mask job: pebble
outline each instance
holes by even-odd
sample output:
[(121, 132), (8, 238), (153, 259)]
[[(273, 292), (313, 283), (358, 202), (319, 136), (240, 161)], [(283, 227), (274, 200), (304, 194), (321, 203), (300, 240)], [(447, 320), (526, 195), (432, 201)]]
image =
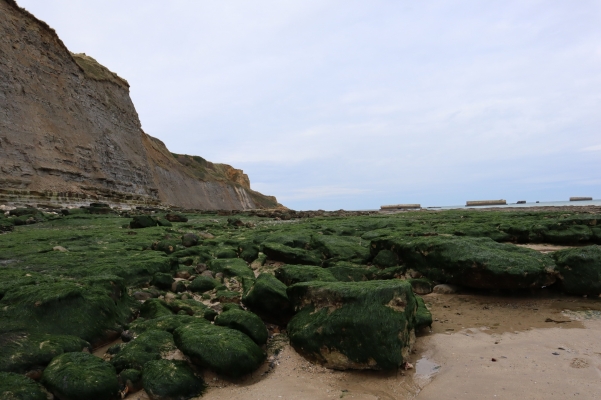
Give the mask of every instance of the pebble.
[(441, 294), (452, 294), (456, 293), (461, 289), (458, 286), (450, 284), (441, 284), (434, 286), (433, 291), (434, 293)]

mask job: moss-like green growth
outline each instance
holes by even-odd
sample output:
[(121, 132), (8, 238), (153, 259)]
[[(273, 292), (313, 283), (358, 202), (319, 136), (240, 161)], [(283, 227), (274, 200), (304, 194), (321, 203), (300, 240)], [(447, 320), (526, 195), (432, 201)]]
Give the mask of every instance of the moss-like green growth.
[(266, 355), (248, 336), (239, 331), (224, 327), (206, 324), (189, 324), (174, 330), (174, 338), (177, 346), (192, 362), (201, 367), (210, 369), (220, 374), (236, 378), (248, 374), (259, 367), (265, 359)]
[(370, 252), (368, 248), (368, 242), (357, 237), (352, 236), (317, 235), (313, 236), (312, 247), (316, 249), (322, 256), (325, 260), (330, 262), (335, 261), (347, 261), (362, 264), (369, 260)]
[(165, 331), (151, 330), (140, 334), (137, 338), (123, 346), (119, 352), (110, 360), (111, 364), (116, 368), (117, 372), (128, 369), (142, 370), (147, 362), (160, 359), (162, 354), (175, 349), (172, 334)]
[(89, 343), (75, 336), (61, 335), (6, 333), (0, 336), (0, 371), (20, 373), (24, 373), (32, 369), (43, 368), (56, 356), (68, 352), (78, 352), (90, 347)]
[(168, 316), (173, 314), (173, 313), (164, 300), (154, 298), (145, 301), (140, 307), (140, 317), (147, 319), (152, 319), (164, 316)]
[(209, 321), (203, 318), (199, 318), (186, 315), (170, 315), (148, 320), (137, 320), (129, 325), (129, 331), (137, 335), (153, 330), (159, 330), (166, 331), (171, 333), (180, 326), (192, 323), (209, 323)]
[(122, 279), (115, 276), (85, 278), (78, 282), (64, 280), (36, 285), (29, 285), (18, 287), (14, 287), (6, 292), (0, 303), (0, 333), (13, 332), (47, 333), (51, 334), (72, 335), (91, 342), (104, 338), (108, 331), (112, 331), (125, 324), (132, 314), (133, 300), (128, 296)]
[(393, 252), (384, 248), (383, 250), (379, 251), (377, 255), (373, 258), (373, 264), (379, 267), (383, 268), (387, 268), (397, 266), (399, 262), (398, 255)]
[(249, 263), (250, 263), (257, 259), (259, 252), (259, 246), (251, 241), (246, 241), (239, 243), (238, 247), (239, 253), (239, 257)]
[(212, 290), (217, 287), (221, 283), (219, 281), (213, 278), (206, 276), (200, 275), (195, 278), (188, 287), (188, 290), (194, 292), (199, 293), (203, 293)]
[(125, 369), (119, 373), (118, 377), (120, 384), (127, 387), (129, 393), (134, 393), (142, 389), (142, 375), (141, 371), (136, 370), (132, 369)]
[(253, 286), (242, 299), (243, 303), (254, 312), (266, 320), (278, 323), (286, 320), (290, 317), (292, 310), (286, 291), (286, 285), (270, 274), (262, 273), (257, 278)]
[(288, 288), (288, 294), (296, 309), (300, 311), (289, 321), (288, 330), (291, 343), (298, 351), (330, 368), (339, 369), (393, 369), (401, 365), (408, 355), (413, 329), (415, 325), (416, 300), (409, 283), (405, 281), (393, 280), (389, 281), (345, 282), (309, 282), (296, 284)]
[(300, 282), (319, 281), (328, 281), (333, 282), (337, 280), (329, 270), (321, 267), (302, 265), (285, 265), (275, 270), (275, 277), (287, 286)]
[(109, 363), (88, 353), (65, 353), (54, 358), (44, 371), (41, 382), (59, 399), (70, 400), (113, 400), (118, 393), (119, 385), (115, 368)]
[(223, 326), (243, 332), (259, 345), (264, 345), (267, 341), (268, 333), (265, 325), (261, 319), (255, 314), (251, 312), (241, 310), (232, 309), (223, 312), (215, 318), (215, 325)]
[(185, 361), (171, 360), (158, 360), (147, 363), (142, 375), (143, 387), (152, 400), (185, 400), (199, 396), (203, 393), (206, 385), (201, 377), (195, 375), (193, 371)]
[(419, 330), (425, 327), (431, 327), (432, 323), (432, 315), (426, 306), (424, 300), (419, 296), (415, 296), (417, 301), (417, 308), (415, 318), (415, 330)]
[(232, 258), (230, 259), (217, 259), (209, 261), (208, 264), (209, 269), (215, 273), (219, 273), (220, 272), (224, 274), (224, 276), (231, 277), (240, 277), (250, 279), (254, 279), (254, 274), (252, 270), (248, 266), (244, 260), (237, 258)]
[(409, 279), (409, 281), (412, 286), (414, 293), (418, 294), (419, 295), (423, 295), (428, 294), (432, 292), (434, 286), (433, 282), (426, 278), (417, 278), (415, 279)]
[(48, 394), (45, 390), (42, 385), (25, 376), (14, 373), (4, 372), (0, 372), (0, 398), (4, 400), (48, 400)]
[(167, 254), (171, 254), (177, 251), (182, 249), (182, 245), (181, 245), (179, 240), (173, 239), (164, 239), (153, 242), (151, 246), (152, 250), (160, 251)]
[(562, 250), (554, 253), (554, 257), (556, 261), (561, 281), (561, 286), (566, 293), (578, 295), (589, 295), (598, 296), (601, 292), (601, 246), (594, 245), (592, 246)]
[(501, 289), (521, 289), (547, 286), (555, 282), (556, 277), (554, 260), (549, 256), (529, 249), (507, 244), (501, 244), (487, 238), (464, 238), (440, 236), (413, 238), (395, 236), (373, 240), (372, 244), (375, 250), (386, 248), (396, 252), (408, 267), (420, 272), (425, 276), (435, 281), (448, 282), (476, 288)]
[(264, 242), (262, 246), (262, 252), (267, 255), (270, 259), (283, 262), (290, 264), (313, 265), (321, 265), (321, 261), (317, 252), (291, 247), (280, 243), (270, 242)]
[(326, 269), (339, 281), (348, 282), (356, 282), (377, 279), (381, 271), (377, 268), (373, 267), (355, 265), (347, 262), (339, 262)]
[(158, 288), (164, 290), (170, 290), (174, 280), (171, 274), (165, 273), (156, 273), (153, 277), (151, 284), (152, 284)]
[(208, 319), (206, 320), (212, 321), (217, 314), (214, 310), (202, 303), (192, 299), (188, 299), (184, 300), (175, 299), (169, 301), (166, 306), (174, 312), (177, 313), (183, 311), (188, 315)]

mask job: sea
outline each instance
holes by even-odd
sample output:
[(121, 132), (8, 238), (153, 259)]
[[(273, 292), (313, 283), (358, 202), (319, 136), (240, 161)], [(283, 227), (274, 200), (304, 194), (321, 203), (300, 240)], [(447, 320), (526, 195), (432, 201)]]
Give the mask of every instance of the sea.
[(522, 203), (524, 204), (510, 203), (508, 201), (507, 205), (475, 206), (455, 205), (449, 206), (431, 207), (433, 206), (425, 207), (421, 207), (427, 209), (467, 209), (490, 208), (505, 208), (512, 207), (510, 208), (521, 207), (547, 207), (574, 206), (601, 206), (601, 199), (592, 199), (594, 200), (580, 201), (550, 201), (530, 202)]

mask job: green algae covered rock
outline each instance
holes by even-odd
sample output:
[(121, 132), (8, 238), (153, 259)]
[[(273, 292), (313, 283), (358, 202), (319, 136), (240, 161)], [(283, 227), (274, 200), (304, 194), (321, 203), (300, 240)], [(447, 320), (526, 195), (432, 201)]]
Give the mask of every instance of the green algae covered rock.
[(171, 333), (180, 326), (192, 323), (209, 323), (209, 321), (203, 318), (199, 318), (186, 315), (177, 315), (173, 314), (148, 320), (137, 320), (131, 323), (128, 330), (135, 335), (138, 335), (151, 330), (159, 330), (166, 331)]
[(195, 375), (193, 371), (185, 361), (173, 360), (158, 360), (148, 362), (143, 371), (142, 378), (143, 386), (150, 399), (155, 400), (186, 400), (195, 397), (200, 396), (203, 392), (206, 386), (202, 378)]
[(281, 243), (273, 242), (264, 242), (262, 245), (262, 252), (270, 259), (283, 262), (290, 264), (313, 265), (321, 265), (321, 260), (317, 252), (299, 248), (292, 247)]
[(129, 225), (131, 229), (137, 229), (153, 227), (157, 226), (158, 223), (156, 219), (150, 216), (142, 215), (140, 216), (134, 216), (132, 220)]
[(417, 308), (417, 302), (410, 285), (407, 281), (391, 280), (389, 281), (343, 282), (308, 282), (296, 284), (288, 288), (288, 294), (298, 313), (288, 323), (288, 332), (291, 343), (297, 351), (329, 368), (338, 369), (376, 369), (387, 370), (396, 368), (406, 361), (414, 339), (415, 316)]
[(323, 258), (330, 261), (347, 261), (362, 264), (369, 260), (370, 252), (367, 246), (368, 242), (357, 237), (351, 236), (319, 235), (314, 235), (312, 243), (312, 247), (321, 254)]
[(155, 274), (154, 275), (152, 279), (151, 284), (162, 290), (170, 290), (172, 285), (174, 281), (172, 274), (160, 272)]
[(258, 345), (245, 334), (237, 330), (209, 324), (189, 324), (177, 328), (174, 332), (174, 339), (177, 346), (193, 363), (201, 367), (210, 369), (219, 374), (235, 378), (245, 375), (257, 369), (265, 359), (265, 354)]
[(177, 299), (173, 299), (168, 302), (167, 305), (174, 313), (178, 313), (184, 311), (187, 315), (204, 318), (210, 321), (214, 319), (217, 314), (214, 310), (202, 303), (192, 299), (181, 300)]
[(27, 377), (19, 374), (7, 372), (0, 372), (0, 399), (7, 400), (48, 400), (48, 394), (42, 385)]
[(550, 256), (528, 249), (509, 244), (499, 244), (488, 238), (454, 237), (443, 236), (421, 237), (403, 237), (399, 236), (376, 239), (372, 241), (372, 248), (377, 251), (383, 248), (396, 252), (409, 268), (418, 271), (431, 280), (451, 283), (474, 288), (493, 289), (520, 289), (533, 288), (551, 285), (556, 281), (555, 263)]
[(250, 337), (253, 341), (259, 345), (263, 345), (267, 342), (268, 334), (266, 326), (260, 318), (255, 314), (251, 312), (238, 309), (234, 309), (230, 308), (229, 311), (225, 311), (223, 312), (215, 318), (215, 325), (223, 326), (240, 331)]
[(68, 352), (79, 352), (86, 348), (90, 347), (89, 343), (77, 337), (65, 335), (33, 334), (6, 333), (0, 336), (0, 371), (20, 373), (24, 373), (30, 370), (45, 367), (56, 356)]
[(200, 275), (195, 278), (188, 287), (188, 290), (194, 292), (199, 293), (203, 293), (212, 290), (221, 284), (219, 281), (213, 278), (206, 276)]
[(115, 368), (109, 363), (88, 353), (66, 353), (54, 358), (44, 371), (41, 382), (57, 397), (62, 400), (112, 400), (118, 395), (119, 385)]
[(416, 278), (412, 279), (409, 279), (410, 284), (411, 283), (414, 293), (420, 295), (424, 295), (428, 294), (432, 292), (434, 286), (433, 282), (426, 278)]
[(394, 252), (384, 249), (379, 251), (377, 255), (374, 258), (372, 263), (377, 266), (383, 268), (387, 268), (397, 266), (399, 262), (398, 256)]
[(432, 315), (426, 306), (424, 300), (419, 296), (415, 296), (417, 301), (417, 307), (415, 319), (415, 330), (419, 330), (425, 327), (431, 327), (432, 323)]
[(182, 245), (187, 248), (190, 247), (195, 246), (199, 244), (200, 238), (199, 236), (193, 233), (187, 233), (183, 235), (182, 234), (181, 241)]
[(140, 317), (147, 319), (152, 319), (164, 316), (172, 315), (173, 313), (165, 301), (160, 299), (153, 298), (145, 301), (140, 307)]
[(119, 373), (118, 377), (120, 384), (127, 387), (128, 393), (134, 393), (142, 389), (142, 372), (134, 369), (125, 369)]
[(583, 247), (556, 251), (554, 255), (561, 281), (561, 286), (566, 293), (578, 295), (591, 295), (596, 296), (601, 294), (601, 246), (595, 245)]
[(120, 349), (110, 361), (110, 362), (116, 369), (119, 372), (125, 369), (129, 369), (142, 370), (145, 364), (150, 361), (161, 359), (162, 354), (173, 350), (176, 348), (174, 343), (172, 334), (165, 331), (151, 330), (140, 334), (137, 338), (121, 347)]
[(230, 258), (228, 259), (215, 259), (208, 262), (208, 266), (209, 270), (215, 273), (221, 272), (227, 277), (239, 277), (254, 280), (254, 273), (244, 260), (237, 258)]
[(242, 302), (251, 310), (256, 313), (265, 320), (276, 322), (282, 321), (286, 321), (289, 317), (292, 311), (286, 290), (286, 285), (279, 280), (274, 275), (263, 273), (258, 276), (253, 285), (242, 299)]
[(339, 281), (348, 282), (353, 282), (371, 280), (377, 279), (381, 271), (378, 268), (366, 266), (361, 266), (347, 262), (338, 262), (326, 269)]
[(14, 287), (6, 291), (0, 302), (0, 334), (11, 332), (45, 333), (59, 335), (73, 335), (91, 343), (112, 335), (130, 318), (135, 302), (128, 295), (122, 278), (114, 276), (99, 276), (76, 281), (66, 280)]
[(302, 265), (285, 265), (275, 270), (275, 277), (287, 286), (300, 282), (319, 281), (328, 281), (332, 282), (337, 280), (332, 274), (330, 270), (321, 267)]

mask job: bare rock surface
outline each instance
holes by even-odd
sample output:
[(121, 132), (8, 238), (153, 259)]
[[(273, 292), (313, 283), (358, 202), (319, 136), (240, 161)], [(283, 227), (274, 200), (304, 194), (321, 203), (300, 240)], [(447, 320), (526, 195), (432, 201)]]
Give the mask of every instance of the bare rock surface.
[(0, 0), (0, 73), (3, 77), (0, 83), (0, 200), (7, 202), (34, 202), (45, 201), (64, 204), (78, 200), (95, 199), (118, 204), (167, 204), (180, 207), (200, 209), (240, 209), (271, 208), (277, 206), (276, 199), (251, 190), (248, 175), (228, 165), (211, 163), (200, 157), (171, 154), (161, 141), (146, 134), (142, 129), (137, 113), (131, 100), (127, 81), (84, 54), (72, 54), (49, 26), (18, 6), (13, 0)]

